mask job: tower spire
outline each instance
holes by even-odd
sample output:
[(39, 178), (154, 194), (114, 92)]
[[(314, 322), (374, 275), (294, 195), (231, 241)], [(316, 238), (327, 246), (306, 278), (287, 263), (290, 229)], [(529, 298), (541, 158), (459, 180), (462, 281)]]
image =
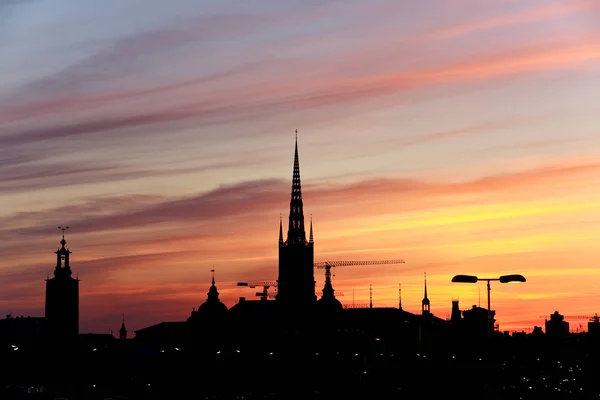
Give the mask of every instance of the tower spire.
[(120, 339), (122, 340), (126, 339), (127, 335), (127, 331), (125, 325), (124, 318), (124, 314), (122, 314), (122, 323), (119, 334)]
[(309, 242), (313, 243), (314, 242), (313, 231), (312, 215), (311, 213), (310, 220), (310, 227)]
[(402, 300), (401, 289), (401, 285), (399, 282), (399, 291), (398, 295), (399, 299), (399, 310), (402, 310)]
[(288, 229), (288, 242), (298, 242), (302, 243), (306, 242), (306, 234), (304, 224), (303, 204), (302, 197), (300, 174), (297, 135), (297, 129), (296, 132), (295, 148), (293, 174), (291, 197), (290, 204), (289, 226)]
[(370, 299), (369, 308), (373, 308), (373, 304), (372, 291), (372, 284), (370, 284)]
[(425, 315), (430, 313), (430, 301), (428, 298), (427, 292), (427, 288), (426, 271), (424, 274), (424, 297), (422, 301), (422, 314)]
[(282, 219), (282, 215), (280, 212), (280, 219), (279, 236), (279, 243), (283, 243), (283, 236)]

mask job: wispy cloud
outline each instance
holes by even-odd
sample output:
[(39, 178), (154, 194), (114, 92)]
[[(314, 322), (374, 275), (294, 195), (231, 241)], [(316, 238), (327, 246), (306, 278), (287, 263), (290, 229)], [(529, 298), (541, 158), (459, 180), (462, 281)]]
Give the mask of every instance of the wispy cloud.
[(584, 12), (586, 13), (600, 10), (600, 6), (596, 0), (580, 0), (575, 1), (545, 4), (538, 6), (533, 6), (523, 10), (509, 11), (502, 14), (476, 21), (470, 21), (464, 24), (456, 25), (437, 31), (431, 33), (431, 37), (441, 39), (452, 39), (460, 36), (482, 31), (516, 25), (532, 23), (549, 20), (571, 14)]
[[(572, 66), (600, 59), (600, 48), (591, 41), (587, 44), (576, 45), (560, 48), (525, 49), (484, 59), (476, 58), (456, 63), (418, 71), (393, 74), (379, 74), (352, 79), (334, 80), (314, 84), (309, 87), (302, 85), (291, 89), (286, 94), (259, 98), (254, 97), (255, 93), (235, 90), (229, 98), (213, 99), (209, 97), (192, 101), (184, 105), (150, 112), (139, 111), (133, 115), (109, 116), (69, 125), (61, 125), (31, 129), (8, 129), (6, 134), (0, 139), (2, 146), (15, 145), (29, 142), (104, 132), (140, 126), (157, 125), (190, 119), (197, 126), (204, 126), (231, 121), (257, 120), (262, 117), (266, 117), (274, 112), (284, 113), (296, 110), (315, 108), (361, 101), (369, 98), (414, 90), (421, 88), (487, 79), (496, 79), (507, 76)], [(258, 89), (264, 94), (265, 88)]]
[[(534, 307), (550, 307), (548, 276), (559, 276), (591, 297), (595, 291), (575, 275), (591, 276), (599, 238), (592, 225), (600, 222), (600, 168), (594, 148), (597, 113), (593, 107), (600, 51), (596, 1), (500, 3), (463, 0), (457, 3), (381, 2), (268, 2), (257, 0), (238, 4), (233, 12), (223, 2), (201, 7), (172, 3), (168, 16), (153, 21), (151, 9), (128, 25), (115, 25), (122, 16), (108, 4), (94, 29), (81, 30), (78, 15), (86, 6), (63, 13), (57, 5), (51, 14), (38, 9), (36, 26), (36, 41), (27, 35), (28, 17), (1, 27), (15, 45), (2, 47), (0, 56), (9, 60), (6, 88), (0, 95), (0, 177), (1, 204), (0, 283), (7, 288), (0, 297), (1, 310), (43, 313), (43, 279), (53, 268), (57, 225), (70, 224), (74, 268), (82, 277), (82, 331), (103, 330), (119, 323), (120, 313), (131, 314), (131, 330), (163, 320), (180, 320), (206, 298), (211, 267), (217, 266), (220, 295), (229, 306), (241, 295), (253, 296), (234, 287), (236, 280), (275, 278), (278, 216), (289, 207), (289, 159), (282, 160), (279, 136), (298, 127), (302, 132), (302, 164), (306, 212), (314, 213), (319, 259), (406, 258), (410, 263), (400, 268), (358, 268), (339, 271), (336, 289), (357, 289), (357, 298), (369, 299), (359, 287), (368, 279), (377, 285), (378, 300), (395, 305), (396, 291), (388, 281), (401, 281), (407, 287), (407, 304), (420, 304), (423, 270), (431, 271), (432, 297), (437, 310), (449, 309), (451, 296), (470, 299), (469, 289), (448, 285), (449, 275), (458, 270), (504, 271), (508, 267), (530, 273), (527, 299), (518, 298), (523, 292), (497, 290), (498, 309), (503, 321), (524, 321), (541, 313)], [(73, 21), (72, 42), (59, 44), (53, 34), (38, 42), (45, 26), (56, 26)], [(577, 301), (564, 296), (566, 307), (577, 308)]]

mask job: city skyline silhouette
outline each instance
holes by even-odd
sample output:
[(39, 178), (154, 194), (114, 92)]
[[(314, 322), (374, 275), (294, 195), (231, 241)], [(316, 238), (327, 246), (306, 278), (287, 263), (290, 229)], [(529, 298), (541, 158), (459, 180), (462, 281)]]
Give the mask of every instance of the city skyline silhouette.
[[(332, 270), (340, 268), (367, 267), (382, 265), (405, 265), (405, 260), (314, 261), (314, 236), (312, 214), (307, 228), (305, 222), (298, 145), (298, 130), (295, 130), (293, 169), (287, 229), (283, 229), (283, 218), (280, 214), (278, 243), (279, 251), (279, 264), (277, 277), (270, 280), (255, 280), (247, 282), (237, 282), (236, 287), (248, 287), (260, 301), (249, 301), (264, 308), (269, 300), (270, 308), (276, 307), (282, 315), (307, 315), (309, 319), (314, 318), (316, 310), (330, 310), (326, 313), (344, 309), (374, 309), (373, 286), (369, 284), (369, 305), (355, 302), (354, 287), (351, 303), (342, 304), (338, 297), (343, 296), (343, 292), (334, 290)], [(45, 324), (48, 338), (53, 342), (75, 343), (79, 330), (79, 272), (74, 279), (70, 261), (72, 251), (68, 248), (65, 233), (71, 226), (57, 226), (61, 233), (60, 247), (56, 252), (56, 265), (51, 279), (48, 273), (45, 302)], [(402, 305), (401, 283), (398, 284), (398, 310), (414, 318), (420, 316), (450, 323), (457, 318), (462, 320), (461, 314), (472, 315), (476, 312), (485, 311), (489, 332), (511, 332), (507, 330), (501, 330), (496, 317), (497, 313), (490, 303), (490, 280), (505, 283), (527, 280), (521, 275), (506, 275), (495, 278), (486, 278), (460, 274), (453, 277), (451, 283), (472, 283), (487, 282), (487, 308), (481, 307), (481, 295), (480, 291), (477, 305), (461, 310), (458, 298), (451, 298), (452, 314), (446, 313), (446, 319), (432, 312), (427, 286), (427, 273), (423, 272), (423, 293), (420, 312), (409, 313)], [(197, 307), (192, 308), (191, 317), (187, 318), (187, 323), (204, 325), (206, 321), (212, 326), (222, 320), (229, 309), (233, 310), (248, 303), (244, 291), (235, 305), (228, 306), (221, 301), (215, 279), (215, 271), (213, 266), (208, 298)], [(542, 316), (548, 330), (549, 320), (564, 321), (564, 316), (556, 311), (548, 316)], [(316, 268), (325, 270), (322, 290), (318, 290), (315, 275)], [(175, 322), (155, 321), (153, 325), (139, 329), (134, 329), (135, 333), (151, 330), (165, 323), (170, 324)], [(120, 339), (128, 339), (123, 313), (118, 334)], [(598, 323), (598, 315), (574, 316), (570, 318)], [(585, 331), (581, 323), (571, 331), (567, 321), (565, 333)], [(536, 325), (525, 330), (530, 333), (542, 328)], [(13, 312), (6, 313), (6, 320), (14, 319)], [(394, 308), (376, 305), (376, 309)], [(16, 319), (26, 317), (17, 313)], [(277, 299), (276, 305), (268, 299)], [(112, 338), (116, 330), (110, 329)], [(272, 316), (275, 320), (281, 316)]]
[[(317, 4), (246, 2), (233, 12), (221, 4), (203, 7), (178, 1), (167, 7), (156, 1), (139, 12), (135, 3), (108, 4), (102, 11), (84, 2), (72, 9), (60, 0), (51, 6), (46, 2), (11, 2), (0, 7), (12, 24), (3, 24), (8, 42), (2, 49), (0, 104), (1, 226), (0, 313), (35, 317), (44, 315), (44, 280), (52, 271), (60, 226), (71, 226), (66, 235), (80, 282), (80, 332), (117, 332), (126, 313), (129, 333), (162, 321), (182, 321), (204, 300), (215, 269), (221, 301), (231, 308), (241, 296), (254, 297), (254, 290), (236, 286), (238, 282), (277, 279), (277, 231), (282, 213), (287, 222), (294, 129), (298, 128), (306, 224), (313, 215), (315, 261), (406, 259), (406, 264), (339, 267), (332, 278), (340, 303), (396, 307), (401, 283), (404, 310), (419, 314), (423, 292), (422, 274), (427, 271), (430, 308), (439, 318), (450, 318), (452, 299), (458, 298), (463, 309), (479, 304), (479, 289), (485, 294), (485, 285), (456, 285), (449, 282), (456, 273), (492, 277), (519, 272), (528, 279), (524, 285), (497, 285), (492, 288), (492, 304), (501, 330), (528, 330), (545, 322), (539, 315), (592, 316), (599, 311), (598, 276), (600, 205), (598, 198), (600, 140), (594, 88), (599, 87), (598, 4), (592, 1), (474, 4), (459, 7), (436, 1), (434, 7), (385, 1), (367, 6), (357, 1)], [(317, 297), (325, 282), (324, 270), (314, 269)], [(572, 331), (586, 320), (572, 321)]]
[(0, 1), (0, 357), (5, 367), (0, 377), (0, 399), (63, 400), (203, 399), (207, 400), (302, 399), (599, 399), (597, 372), (600, 368), (600, 145), (598, 99), (600, 88), (600, 0), (310, 1), (68, 0)]

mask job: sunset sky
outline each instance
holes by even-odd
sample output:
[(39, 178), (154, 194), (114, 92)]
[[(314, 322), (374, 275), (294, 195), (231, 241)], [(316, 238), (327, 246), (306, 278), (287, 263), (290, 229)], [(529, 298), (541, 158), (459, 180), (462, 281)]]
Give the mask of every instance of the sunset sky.
[[(256, 290), (235, 287), (237, 281), (277, 279), (278, 218), (289, 214), (295, 128), (298, 136), (305, 215), (314, 217), (315, 261), (406, 259), (403, 265), (339, 267), (333, 283), (343, 303), (368, 303), (372, 283), (374, 306), (398, 306), (398, 283), (402, 284), (404, 310), (419, 312), (423, 291), (423, 272), (427, 272), (431, 311), (442, 319), (449, 315), (453, 297), (465, 309), (485, 300), (485, 285), (451, 284), (451, 276), (461, 273), (489, 277), (522, 272), (528, 283), (492, 286), (492, 303), (502, 330), (528, 329), (556, 310), (568, 316), (600, 313), (600, 1), (500, 0), (409, 1), (219, 0), (63, 0), (13, 1), (0, 1), (0, 314), (44, 316), (45, 277), (53, 271), (60, 235), (57, 225), (71, 226), (66, 235), (73, 269), (80, 276), (80, 332), (117, 332), (123, 312), (130, 332), (163, 321), (185, 320), (206, 298), (213, 266), (222, 300), (231, 307), (240, 296), (253, 297)], [(318, 293), (323, 287), (323, 270), (315, 270)], [(572, 329), (587, 321), (571, 319)]]

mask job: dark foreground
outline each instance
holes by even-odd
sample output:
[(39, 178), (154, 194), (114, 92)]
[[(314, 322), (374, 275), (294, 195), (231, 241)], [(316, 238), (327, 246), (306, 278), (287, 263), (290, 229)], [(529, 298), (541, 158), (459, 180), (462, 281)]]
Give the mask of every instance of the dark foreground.
[(381, 345), (356, 350), (344, 349), (311, 351), (307, 348), (253, 350), (241, 348), (205, 351), (193, 354), (178, 350), (144, 354), (103, 353), (97, 352), (49, 360), (34, 356), (10, 354), (4, 356), (1, 399), (53, 399), (57, 398), (80, 399), (275, 399), (349, 398), (382, 399), (449, 397), (487, 399), (581, 399), (600, 398), (600, 386), (597, 382), (600, 372), (597, 347), (579, 343), (561, 344), (504, 343), (483, 346), (449, 345), (434, 349), (390, 350)]

